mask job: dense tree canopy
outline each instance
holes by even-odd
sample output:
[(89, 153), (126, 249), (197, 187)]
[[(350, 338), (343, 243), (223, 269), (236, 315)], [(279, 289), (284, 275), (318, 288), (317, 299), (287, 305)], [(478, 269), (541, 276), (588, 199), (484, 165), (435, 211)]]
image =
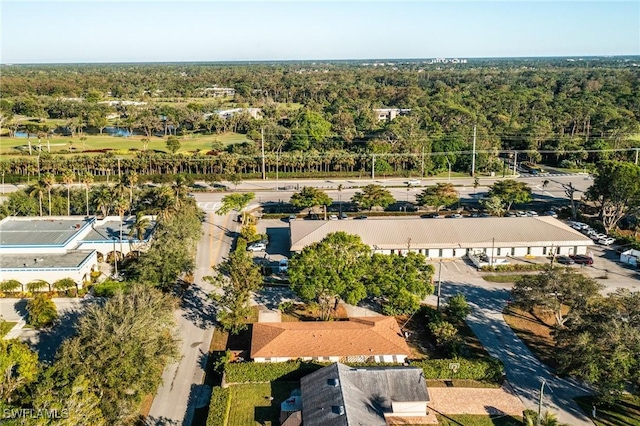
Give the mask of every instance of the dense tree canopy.
[(516, 282), (512, 290), (512, 298), (515, 305), (527, 310), (532, 310), (537, 307), (545, 310), (553, 314), (558, 326), (563, 326), (567, 319), (564, 314), (564, 308), (574, 309), (585, 305), (592, 298), (598, 295), (603, 286), (594, 280), (583, 275), (570, 268), (559, 268), (551, 267), (537, 275), (524, 275)]
[(332, 204), (332, 199), (323, 191), (317, 188), (309, 186), (309, 187), (304, 186), (301, 191), (296, 193), (291, 196), (290, 202), (293, 206), (301, 208), (309, 208), (319, 206), (328, 206)]
[(246, 321), (250, 314), (249, 301), (252, 293), (258, 289), (263, 280), (258, 265), (254, 263), (252, 256), (242, 248), (231, 251), (228, 258), (214, 268), (215, 275), (203, 277), (217, 288), (211, 295), (217, 310), (217, 319), (224, 329), (236, 334), (246, 328)]
[(390, 205), (396, 202), (389, 190), (386, 189), (379, 185), (370, 184), (366, 186), (360, 191), (356, 192), (352, 198), (352, 202), (357, 203), (360, 208), (365, 209), (371, 209), (376, 206), (386, 208)]
[(429, 206), (434, 207), (437, 211), (444, 207), (454, 204), (459, 201), (459, 195), (452, 183), (438, 183), (434, 186), (430, 186), (424, 189), (421, 193), (416, 196), (417, 204), (423, 206)]
[(532, 199), (531, 188), (524, 182), (518, 181), (511, 179), (496, 181), (490, 188), (488, 195), (490, 197), (496, 197), (503, 201), (507, 212), (509, 211), (514, 203), (519, 204), (528, 202)]
[(588, 191), (587, 196), (597, 204), (599, 208), (600, 218), (606, 230), (609, 231), (614, 228), (623, 216), (629, 211), (640, 207), (640, 166), (627, 162), (605, 161), (598, 164), (593, 184)]

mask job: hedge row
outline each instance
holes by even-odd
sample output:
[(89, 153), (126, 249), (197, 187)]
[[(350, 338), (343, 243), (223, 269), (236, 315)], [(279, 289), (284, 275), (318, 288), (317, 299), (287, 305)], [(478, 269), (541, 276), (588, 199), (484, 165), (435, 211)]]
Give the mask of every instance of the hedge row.
[[(485, 358), (481, 359), (435, 359), (412, 361), (410, 365), (422, 368), (426, 379), (456, 379), (473, 380), (495, 382), (500, 382), (504, 373), (504, 368), (501, 362), (494, 358)], [(455, 363), (459, 364), (458, 370), (454, 373), (450, 368), (450, 363)]]
[(289, 362), (267, 363), (244, 362), (246, 363), (230, 363), (225, 366), (225, 382), (230, 383), (265, 382), (279, 380), (295, 381), (327, 365), (326, 363), (294, 361)]
[[(502, 363), (494, 358), (485, 358), (483, 359), (441, 359), (415, 360), (410, 362), (411, 366), (422, 368), (426, 379), (460, 379), (499, 382), (503, 376), (504, 370)], [(295, 381), (329, 364), (329, 363), (292, 361), (279, 363), (230, 363), (225, 366), (225, 379), (227, 383), (264, 382), (279, 380)], [(397, 366), (397, 364), (367, 363), (349, 363), (348, 365), (355, 367), (364, 367)], [(449, 367), (451, 363), (459, 363), (459, 370), (454, 374)]]
[(206, 426), (226, 426), (231, 401), (229, 388), (214, 387), (213, 390), (209, 407), (209, 411)]
[(487, 272), (504, 272), (527, 271), (540, 271), (545, 269), (550, 265), (547, 263), (540, 264), (507, 264), (492, 266), (483, 266), (480, 271)]

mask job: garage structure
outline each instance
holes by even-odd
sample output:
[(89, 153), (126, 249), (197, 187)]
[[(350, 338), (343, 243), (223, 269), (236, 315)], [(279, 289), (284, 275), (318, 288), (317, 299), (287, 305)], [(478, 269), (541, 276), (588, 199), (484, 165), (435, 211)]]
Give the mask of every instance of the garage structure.
[(359, 220), (334, 220), (326, 221), (298, 220), (290, 222), (290, 239), (292, 252), (300, 252), (306, 247), (325, 238), (329, 233), (342, 232), (358, 235), (375, 252), (387, 254), (402, 254), (409, 251), (420, 253), (431, 259), (446, 258), (458, 258), (468, 255), (483, 253), (493, 258), (536, 256), (587, 254), (589, 246), (594, 244), (591, 239), (552, 217), (489, 217), (485, 218), (442, 218), (438, 219), (390, 218)]

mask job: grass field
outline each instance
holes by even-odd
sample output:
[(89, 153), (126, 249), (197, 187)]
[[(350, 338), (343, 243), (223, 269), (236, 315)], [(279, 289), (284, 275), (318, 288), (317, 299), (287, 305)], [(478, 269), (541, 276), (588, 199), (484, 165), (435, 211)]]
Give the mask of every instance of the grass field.
[(522, 425), (522, 419), (506, 415), (506, 416), (471, 415), (444, 415), (436, 414), (440, 426), (518, 426)]
[[(597, 426), (640, 425), (640, 395), (626, 395), (618, 402), (609, 406), (601, 405), (597, 405), (595, 424)], [(577, 404), (578, 403), (585, 413), (591, 413), (592, 408), (594, 401), (592, 397), (581, 397), (576, 399)]]
[[(256, 425), (269, 426), (274, 426), (279, 425), (279, 418), (280, 404), (290, 396), (292, 391), (300, 386), (298, 382), (274, 382), (270, 383), (258, 383), (252, 384), (234, 385), (230, 387), (231, 397), (231, 408), (229, 413), (228, 426), (252, 426)], [(273, 400), (268, 399), (273, 396)]]
[[(73, 137), (55, 137), (50, 139), (50, 147), (51, 153), (82, 153), (82, 151), (108, 148), (116, 150), (143, 149), (142, 141), (143, 136), (137, 135), (129, 137), (118, 137), (105, 135), (85, 135), (86, 140), (82, 141), (79, 136)], [(234, 133), (226, 133), (217, 135), (195, 135), (191, 137), (180, 137), (181, 148), (178, 152), (201, 150), (205, 152), (210, 150), (212, 141), (217, 140), (226, 145), (248, 141), (245, 135)], [(28, 143), (26, 138), (9, 138), (3, 137), (0, 143), (0, 155), (13, 154), (28, 155)], [(152, 136), (147, 146), (147, 150), (152, 150), (168, 152), (166, 148), (166, 138)], [(31, 137), (31, 144), (35, 154), (38, 143), (37, 138)], [(42, 150), (47, 152), (47, 141), (42, 139)]]
[(555, 345), (554, 340), (551, 334), (554, 321), (553, 316), (549, 315), (545, 315), (539, 312), (535, 316), (530, 313), (514, 307), (508, 307), (503, 313), (504, 318), (507, 323), (514, 331), (518, 336), (540, 361), (553, 368), (557, 368), (557, 362), (555, 358)]

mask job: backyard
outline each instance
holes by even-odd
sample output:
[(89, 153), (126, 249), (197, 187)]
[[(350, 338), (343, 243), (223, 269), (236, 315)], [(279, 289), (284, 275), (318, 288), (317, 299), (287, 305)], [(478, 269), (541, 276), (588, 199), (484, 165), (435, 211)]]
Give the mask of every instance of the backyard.
[(276, 381), (269, 383), (259, 383), (235, 385), (230, 386), (230, 396), (231, 400), (230, 409), (227, 426), (250, 426), (257, 425), (270, 426), (279, 425), (280, 404), (290, 397), (292, 391), (300, 386), (298, 382), (287, 382)]

